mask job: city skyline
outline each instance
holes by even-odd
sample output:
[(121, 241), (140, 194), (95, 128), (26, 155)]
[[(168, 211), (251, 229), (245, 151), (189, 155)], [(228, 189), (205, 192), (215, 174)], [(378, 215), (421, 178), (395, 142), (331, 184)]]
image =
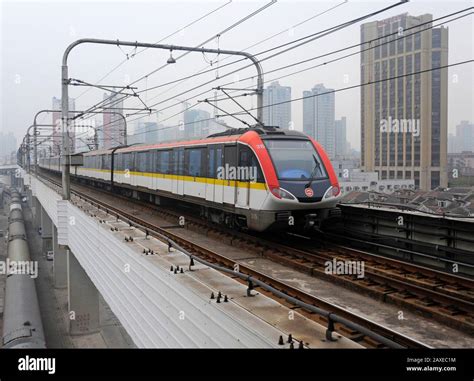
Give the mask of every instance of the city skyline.
[[(111, 38), (133, 36), (123, 28), (119, 36), (115, 34), (113, 24), (129, 11), (127, 3), (121, 3), (116, 6), (117, 19), (112, 22), (101, 15), (107, 11), (107, 5), (82, 4), (95, 16), (88, 20), (63, 18), (62, 14), (67, 10), (60, 4), (54, 4), (42, 18), (25, 16), (25, 26), (20, 30), (11, 22), (22, 9), (22, 4), (2, 3), (2, 63), (2, 119), (1, 129), (5, 131), (12, 130), (19, 139), (25, 126), (31, 124), (29, 115), (49, 106), (38, 94), (38, 90), (49, 92), (51, 97), (59, 91), (58, 64), (62, 52), (69, 42), (81, 37), (100, 36)], [(280, 83), (291, 87), (294, 98), (314, 84), (323, 82), (327, 88), (339, 89), (360, 83), (357, 63), (359, 59), (357, 55), (351, 58), (318, 67), (301, 74), (282, 79)], [(449, 70), (448, 131), (453, 132), (456, 125), (462, 120), (474, 120), (473, 110), (466, 106), (472, 98), (472, 90), (465, 86), (472, 81), (472, 71), (462, 66)], [(95, 80), (100, 79), (102, 68), (113, 67), (116, 60), (133, 55), (133, 49), (124, 51), (83, 47), (80, 52), (74, 53), (74, 63), (71, 77), (94, 81), (86, 72), (95, 72)], [(23, 62), (22, 56), (14, 47), (27, 35), (35, 38), (46, 37), (54, 40), (54, 49), (37, 55), (45, 70), (40, 80), (23, 65), (10, 66), (12, 62)], [(351, 125), (347, 132), (348, 140), (355, 149), (360, 149), (360, 123), (358, 95), (358, 90), (338, 92), (335, 117), (346, 116)], [(318, 39), (316, 44), (311, 44), (311, 54), (302, 48), (294, 50), (291, 58), (296, 60), (323, 53), (358, 42), (357, 25), (334, 34), (327, 38)], [(148, 51), (127, 61), (126, 68), (115, 71), (104, 83), (114, 85), (132, 81), (143, 72), (155, 66), (157, 56), (166, 60), (168, 53), (159, 54)], [(465, 18), (448, 24), (450, 31), (450, 62), (459, 61), (472, 55), (472, 43), (464, 37), (472, 27), (472, 19)], [(335, 4), (335, 2), (301, 3), (295, 8), (284, 2), (268, 8), (267, 12), (277, 21), (286, 20), (291, 14), (294, 24)], [(467, 2), (438, 2), (432, 4), (411, 2), (387, 12), (375, 19), (394, 16), (406, 12), (416, 15), (430, 13), (435, 17), (461, 9)], [(287, 32), (251, 50), (255, 52), (285, 41), (296, 39), (314, 30), (314, 23), (310, 22), (294, 28), (286, 27), (287, 22), (277, 22), (267, 28), (264, 34), (270, 36), (275, 32), (289, 28)], [(140, 89), (144, 90), (169, 79), (192, 73), (197, 64), (202, 65), (198, 56), (190, 54), (184, 61), (170, 67), (163, 75), (159, 74), (139, 84)], [(221, 38), (220, 47), (243, 48), (256, 42), (255, 36), (240, 29)], [(347, 4), (339, 8), (337, 13), (341, 20), (350, 18), (354, 12), (359, 13), (389, 4), (382, 1), (373, 3)], [(103, 98), (95, 91), (89, 91), (82, 95), (83, 87), (71, 87), (70, 96), (74, 98), (79, 95), (77, 109), (84, 109)], [(213, 31), (206, 29), (194, 34), (186, 30), (173, 36), (169, 42), (187, 44), (200, 40)], [(291, 108), (295, 129), (302, 131), (302, 101), (291, 103)], [(24, 101), (25, 112), (15, 117), (3, 111), (11, 108), (11, 102), (20, 100)], [(232, 5), (237, 12), (235, 18), (264, 3), (239, 3)], [(332, 19), (325, 17), (316, 17), (318, 30), (331, 25)], [(140, 39), (152, 41), (157, 39), (155, 31), (140, 31)], [(46, 26), (50, 17), (54, 17), (55, 30), (65, 30), (62, 34), (54, 33)], [(166, 119), (182, 106), (177, 106), (159, 115), (161, 120)], [(265, 77), (267, 86), (276, 76), (292, 72), (285, 70)], [(180, 20), (165, 17), (169, 29), (180, 24)], [(245, 106), (255, 107), (255, 97), (242, 98)], [(157, 94), (157, 90), (144, 93), (145, 102)], [(253, 68), (242, 72), (242, 78), (255, 75)], [(275, 65), (265, 61), (264, 71), (272, 70)], [(183, 17), (193, 12), (193, 6), (189, 5), (184, 11)], [(146, 4), (147, 9), (161, 8), (159, 4)], [(180, 122), (175, 118), (164, 124), (176, 125)], [(213, 28), (217, 31), (224, 21), (219, 21)], [(32, 49), (37, 50), (41, 45), (34, 42)], [(199, 82), (190, 79), (186, 85), (192, 85)], [(30, 25), (35, 26), (35, 33), (29, 31)], [(165, 88), (159, 91), (167, 91), (166, 95), (174, 95)], [(241, 85), (252, 85), (252, 79)], [(227, 120), (233, 125), (238, 125), (237, 121)], [(105, 24), (110, 32), (103, 32)], [(232, 102), (224, 104), (231, 109)], [(325, 62), (316, 59), (315, 64)], [(39, 7), (37, 15), (42, 13)], [(211, 106), (206, 111), (212, 112)]]

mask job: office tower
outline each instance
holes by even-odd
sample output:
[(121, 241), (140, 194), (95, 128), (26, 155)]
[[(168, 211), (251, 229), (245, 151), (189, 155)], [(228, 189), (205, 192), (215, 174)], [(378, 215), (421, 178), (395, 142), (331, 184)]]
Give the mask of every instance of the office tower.
[[(60, 98), (52, 97), (52, 110), (59, 110), (52, 113), (52, 125), (53, 123), (52, 132), (52, 146), (51, 153), (55, 156), (59, 155), (62, 150), (62, 136), (63, 132), (62, 127), (62, 103)], [(73, 122), (71, 122), (69, 132), (70, 152), (74, 154), (75, 148), (75, 138), (76, 134)], [(74, 117), (75, 113), (71, 112), (76, 110), (75, 107), (75, 98), (69, 98), (69, 118)]]
[(408, 74), (447, 65), (448, 61), (448, 30), (443, 27), (428, 29), (431, 23), (418, 27), (416, 26), (432, 20), (432, 15), (427, 14), (415, 17), (404, 14), (387, 19), (366, 23), (361, 26), (361, 41), (366, 43), (361, 46), (361, 83), (375, 82), (361, 88), (361, 168), (366, 171), (378, 171), (380, 179), (414, 179), (416, 187), (427, 190), (440, 186), (447, 187), (447, 70), (443, 69), (401, 77)]
[(155, 122), (143, 122), (139, 121), (136, 125), (134, 129), (133, 135), (129, 135), (128, 140), (128, 144), (138, 144), (142, 143), (151, 144), (155, 144), (159, 142), (159, 130), (164, 126), (159, 125)]
[(198, 109), (193, 109), (184, 111), (183, 120), (184, 124), (178, 127), (179, 131), (178, 135), (178, 139), (184, 138), (189, 139), (204, 137), (208, 135), (209, 129), (210, 113), (204, 110)]
[[(289, 102), (291, 99), (291, 87), (287, 86), (281, 86), (277, 81), (272, 83), (264, 89), (263, 98), (263, 123), (267, 126), (277, 126), (283, 129), (293, 129), (291, 122), (291, 103)], [(286, 103), (278, 104), (282, 102), (288, 102)]]
[(102, 135), (103, 137), (103, 148), (109, 148), (126, 144), (126, 124), (123, 115), (123, 104), (122, 95), (104, 93), (103, 98), (104, 102), (102, 107), (104, 112), (103, 117)]
[(474, 124), (470, 123), (467, 121), (461, 121), (456, 127), (456, 143), (455, 152), (460, 152), (469, 151), (474, 152)]
[(335, 155), (338, 157), (344, 157), (348, 152), (347, 134), (346, 127), (346, 117), (343, 117), (339, 120), (335, 120)]
[(17, 148), (17, 142), (16, 138), (12, 132), (0, 132), (0, 156), (10, 156)]
[(334, 89), (325, 88), (323, 84), (318, 84), (310, 91), (304, 91), (302, 95), (306, 98), (303, 101), (303, 132), (314, 138), (324, 147), (330, 158), (335, 158), (335, 133), (334, 129), (335, 121), (335, 102)]

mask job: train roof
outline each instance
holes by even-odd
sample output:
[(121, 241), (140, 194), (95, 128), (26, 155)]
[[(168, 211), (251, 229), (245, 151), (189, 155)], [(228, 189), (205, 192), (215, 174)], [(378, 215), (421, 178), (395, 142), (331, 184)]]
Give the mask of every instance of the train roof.
[(259, 127), (243, 128), (233, 128), (222, 132), (209, 135), (205, 138), (183, 141), (175, 141), (163, 143), (146, 144), (146, 143), (134, 145), (118, 147), (87, 152), (83, 155), (88, 156), (106, 154), (110, 154), (113, 152), (121, 153), (122, 152), (131, 152), (148, 150), (153, 149), (177, 147), (177, 145), (182, 146), (205, 144), (211, 142), (217, 143), (220, 142), (224, 143), (237, 141), (244, 134), (253, 131), (260, 135), (262, 139), (269, 138), (278, 138), (288, 136), (300, 138), (307, 138), (307, 136), (299, 131), (291, 130), (283, 130), (278, 127), (264, 126)]

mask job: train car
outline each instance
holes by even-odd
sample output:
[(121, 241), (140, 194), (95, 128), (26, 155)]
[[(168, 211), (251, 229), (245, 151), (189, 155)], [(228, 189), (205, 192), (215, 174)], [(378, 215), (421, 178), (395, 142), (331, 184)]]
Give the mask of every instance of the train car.
[(158, 204), (178, 201), (199, 210), (200, 215), (212, 221), (232, 227), (261, 231), (269, 229), (293, 229), (318, 225), (336, 205), (341, 195), (337, 179), (327, 154), (318, 142), (299, 132), (267, 127), (246, 129), (235, 129), (212, 135), (204, 139), (148, 145), (142, 145), (87, 152), (83, 156), (83, 165), (75, 168), (75, 177), (135, 198), (143, 199)]

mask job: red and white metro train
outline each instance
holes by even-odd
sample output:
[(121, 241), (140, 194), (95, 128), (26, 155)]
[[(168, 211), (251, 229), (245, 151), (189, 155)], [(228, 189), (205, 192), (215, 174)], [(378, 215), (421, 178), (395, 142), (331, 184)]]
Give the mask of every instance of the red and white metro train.
[[(160, 205), (176, 203), (197, 209), (200, 215), (219, 224), (258, 231), (307, 227), (317, 225), (324, 220), (336, 205), (341, 195), (339, 184), (331, 163), (325, 151), (317, 141), (299, 132), (268, 127), (237, 129), (215, 134), (203, 139), (148, 145), (141, 145), (87, 152), (83, 154), (82, 164), (71, 168), (71, 175), (77, 180)], [(44, 158), (39, 161), (40, 167), (54, 171), (60, 171), (58, 158)]]

